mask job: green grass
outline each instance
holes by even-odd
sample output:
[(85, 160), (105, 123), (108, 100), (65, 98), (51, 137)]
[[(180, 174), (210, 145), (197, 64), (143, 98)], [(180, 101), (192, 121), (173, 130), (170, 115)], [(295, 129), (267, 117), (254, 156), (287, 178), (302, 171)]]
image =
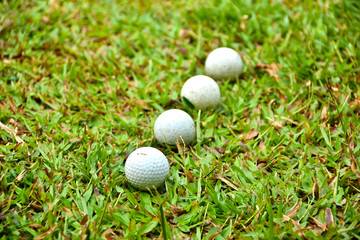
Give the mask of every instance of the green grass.
[[(12, 1), (0, 1), (0, 120), (2, 124), (0, 130), (0, 239), (155, 239), (360, 239), (360, 126), (359, 122), (360, 106), (360, 5), (357, 0), (253, 1), (246, 0), (186, 1)], [(180, 102), (181, 85), (193, 75), (203, 74), (206, 56), (211, 50), (222, 46), (231, 47), (241, 53), (245, 66), (243, 73), (238, 79), (219, 82), (223, 104), (215, 110), (200, 112)], [(128, 184), (124, 175), (124, 164), (127, 154), (141, 146), (153, 146), (163, 151), (169, 159), (170, 171), (165, 186), (152, 193), (137, 191)], [(197, 141), (190, 146), (175, 148), (161, 147), (153, 137), (153, 125), (159, 113), (172, 108), (185, 109), (193, 118), (197, 126)]]

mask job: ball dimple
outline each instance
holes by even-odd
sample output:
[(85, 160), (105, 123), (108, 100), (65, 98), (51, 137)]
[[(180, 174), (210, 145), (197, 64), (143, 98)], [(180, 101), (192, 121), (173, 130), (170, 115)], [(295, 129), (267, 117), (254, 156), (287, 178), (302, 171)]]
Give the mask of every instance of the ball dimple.
[(243, 66), (242, 60), (239, 54), (234, 50), (230, 48), (225, 47), (221, 47), (214, 50), (209, 54), (206, 60), (205, 65), (205, 71), (207, 75), (217, 80), (232, 78), (237, 76), (241, 74)]
[[(125, 166), (125, 175), (131, 185), (140, 190), (145, 190), (159, 187), (163, 184), (167, 175), (169, 171), (169, 165), (167, 159), (164, 154), (160, 151), (154, 148), (150, 147), (144, 147), (136, 150), (130, 154), (126, 161)], [(158, 167), (161, 165), (162, 167)]]
[(181, 90), (181, 95), (182, 99), (186, 98), (193, 105), (197, 108), (203, 110), (210, 107), (213, 108), (220, 104), (220, 90), (218, 84), (211, 78), (207, 76), (203, 75), (198, 75), (192, 77), (186, 81)]
[(195, 136), (195, 126), (194, 122), (190, 116), (185, 112), (181, 110), (177, 109), (172, 109), (164, 112), (159, 116), (155, 122), (154, 127), (154, 135), (158, 142), (162, 145), (167, 144), (171, 145), (175, 145), (177, 141), (180, 143), (190, 144), (193, 140)]

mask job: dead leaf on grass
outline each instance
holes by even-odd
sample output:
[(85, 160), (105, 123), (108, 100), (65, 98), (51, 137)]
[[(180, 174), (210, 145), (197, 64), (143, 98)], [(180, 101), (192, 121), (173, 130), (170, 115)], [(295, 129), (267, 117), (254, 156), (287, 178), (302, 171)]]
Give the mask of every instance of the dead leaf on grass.
[(360, 97), (357, 96), (355, 100), (351, 102), (350, 103), (350, 107), (355, 111), (360, 109)]
[(4, 219), (9, 215), (13, 213), (17, 208), (17, 207), (14, 208), (4, 213), (0, 214), (0, 219)]
[(266, 147), (263, 141), (260, 141), (259, 146), (260, 150), (262, 150), (266, 148)]
[[(294, 125), (298, 126), (300, 124), (290, 118), (282, 116), (281, 115), (281, 119), (285, 121), (287, 121)], [(274, 115), (274, 117), (277, 117), (277, 115)]]
[(146, 142), (150, 142), (154, 139), (153, 138), (149, 138), (147, 139), (143, 139), (137, 142), (138, 145), (142, 145)]
[(204, 148), (215, 154), (217, 157), (221, 156), (222, 154), (214, 148), (211, 148), (205, 145), (203, 145), (203, 149)]
[(75, 139), (71, 139), (70, 138), (69, 143), (77, 143), (81, 141), (81, 138), (76, 138)]
[(186, 214), (186, 211), (177, 207), (174, 205), (170, 205), (169, 210), (170, 208), (170, 210), (173, 214), (174, 215), (178, 217), (184, 214), (185, 212)]
[(334, 189), (334, 185), (337, 180), (337, 177), (335, 177), (331, 182), (329, 185), (329, 186), (333, 191)]
[(36, 211), (40, 212), (43, 211), (43, 207), (41, 205), (35, 204), (30, 204), (29, 207)]
[(179, 45), (176, 41), (175, 44), (175, 45), (182, 54), (185, 55), (187, 54), (187, 50)]
[(328, 108), (325, 106), (324, 106), (321, 113), (321, 120), (323, 120), (327, 118), (328, 116), (328, 112), (327, 114), (328, 110), (327, 112)]
[(329, 227), (334, 223), (334, 218), (333, 216), (330, 208), (326, 208), (325, 212), (325, 216), (326, 226)]
[(98, 197), (100, 194), (98, 188), (95, 188), (94, 191), (95, 196)]
[(216, 146), (213, 148), (221, 154), (224, 154), (225, 152), (225, 147), (220, 148)]
[(241, 19), (240, 26), (241, 29), (244, 33), (246, 30), (247, 21), (249, 17), (248, 15), (243, 15)]
[(0, 128), (4, 130), (15, 137), (15, 138), (18, 143), (24, 143), (24, 142), (18, 135), (17, 137), (17, 132), (13, 130), (7, 126), (5, 125), (1, 122), (0, 123)]
[(227, 185), (232, 188), (236, 191), (239, 191), (239, 188), (234, 185), (234, 184), (224, 177), (220, 175), (219, 175), (216, 177)]
[(33, 224), (29, 224), (29, 227), (33, 228), (38, 229), (43, 227), (43, 225), (34, 223)]
[(180, 37), (182, 38), (186, 38), (188, 34), (188, 32), (185, 28), (181, 28), (183, 29), (180, 29), (179, 34)]
[(143, 100), (139, 100), (134, 98), (130, 98), (131, 102), (132, 101), (141, 107), (145, 110), (148, 110), (149, 108), (149, 106), (147, 102)]
[(359, 181), (360, 179), (360, 173), (359, 173), (357, 164), (356, 160), (352, 155), (350, 162), (351, 160), (351, 169), (352, 171), (358, 179)]
[(314, 182), (313, 192), (314, 194), (316, 199), (319, 200), (320, 198), (320, 191), (318, 182), (316, 178), (313, 178)]
[(86, 214), (83, 218), (80, 223), (81, 225), (85, 225), (87, 223), (88, 219), (88, 215)]
[(274, 121), (272, 124), (272, 126), (273, 126), (278, 129), (281, 129), (283, 127), (282, 123), (278, 121)]
[(283, 216), (283, 220), (281, 221), (285, 222), (283, 221), (288, 221), (292, 218), (291, 217), (296, 215), (297, 213), (297, 211), (300, 207), (300, 198), (297, 203)]
[(16, 177), (15, 182), (17, 181), (21, 181), (24, 177), (26, 173), (26, 170), (22, 170), (22, 172)]
[(326, 225), (322, 223), (318, 220), (315, 218), (311, 216), (310, 216), (314, 221), (317, 226), (321, 228), (322, 232), (326, 230)]
[(281, 66), (282, 65), (273, 63), (269, 64), (261, 63), (261, 62), (257, 64), (255, 68), (258, 69), (264, 69), (269, 75), (273, 77), (277, 80), (279, 80), (280, 79), (278, 74), (278, 70), (281, 69)]
[(248, 133), (247, 138), (246, 136), (246, 140), (250, 140), (256, 137), (256, 136), (260, 133), (255, 130), (255, 129), (251, 129)]
[(299, 222), (300, 221), (296, 221), (292, 219), (291, 220), (294, 225), (298, 230), (301, 235), (303, 231), (303, 230), (300, 225)]
[(49, 230), (44, 233), (41, 234), (36, 237), (35, 240), (39, 240), (43, 239), (52, 234), (57, 226), (57, 224), (54, 224)]
[(12, 118), (11, 118), (9, 122), (11, 124), (16, 127), (15, 132), (19, 134), (23, 133), (23, 129), (21, 125), (16, 121)]
[[(330, 133), (333, 134), (337, 133), (338, 131), (337, 127), (333, 126), (334, 127), (330, 127)], [(350, 125), (351, 125), (351, 124), (350, 123)]]

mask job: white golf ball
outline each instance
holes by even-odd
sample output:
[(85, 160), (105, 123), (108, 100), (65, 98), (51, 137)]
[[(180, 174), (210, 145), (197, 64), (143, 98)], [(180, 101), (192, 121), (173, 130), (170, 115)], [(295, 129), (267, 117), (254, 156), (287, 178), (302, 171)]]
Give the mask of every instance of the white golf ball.
[(203, 110), (209, 107), (216, 107), (220, 102), (220, 90), (218, 84), (211, 78), (207, 76), (203, 75), (198, 75), (192, 77), (186, 81), (182, 88), (181, 93), (181, 98), (185, 98), (193, 104), (197, 108)]
[(151, 189), (159, 187), (164, 183), (166, 177), (169, 172), (169, 164), (167, 159), (165, 155), (160, 151), (154, 148), (150, 147), (143, 147), (136, 150), (129, 155), (126, 161), (125, 166), (125, 175), (130, 184), (136, 188), (140, 190), (147, 190), (147, 188)]
[(193, 119), (185, 112), (181, 110), (177, 109), (172, 109), (164, 112), (158, 117), (154, 125), (154, 131), (155, 137), (160, 144), (163, 145), (166, 143), (170, 145), (175, 145), (177, 141), (182, 144), (183, 143), (188, 144), (192, 142), (195, 136), (195, 125)]
[(209, 54), (206, 60), (205, 65), (205, 73), (216, 80), (231, 78), (238, 76), (242, 72), (243, 64), (242, 60), (239, 54), (234, 50), (226, 47), (222, 47), (214, 50)]

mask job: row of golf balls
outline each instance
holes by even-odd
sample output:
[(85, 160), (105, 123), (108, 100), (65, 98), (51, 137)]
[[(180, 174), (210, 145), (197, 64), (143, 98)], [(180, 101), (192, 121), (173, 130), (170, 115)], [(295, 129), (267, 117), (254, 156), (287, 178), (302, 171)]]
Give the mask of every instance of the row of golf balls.
[[(214, 50), (208, 56), (205, 63), (205, 71), (208, 76), (203, 75), (199, 75), (192, 77), (185, 82), (181, 91), (181, 98), (187, 100), (195, 107), (202, 110), (209, 108), (213, 108), (220, 104), (220, 90), (218, 84), (212, 79), (219, 80), (231, 78), (238, 76), (242, 72), (243, 63), (239, 54), (233, 49), (223, 47)], [(155, 148), (149, 147), (143, 147), (136, 150), (129, 155), (125, 164), (125, 175), (129, 183), (136, 188), (140, 190), (145, 190), (160, 187), (164, 182), (169, 170), (169, 164), (167, 158), (162, 152)], [(156, 119), (154, 126), (154, 134), (157, 141), (162, 145), (168, 144), (175, 145), (177, 141), (181, 144), (190, 144), (193, 140), (195, 136), (195, 125), (193, 120), (190, 115), (183, 111), (178, 109), (172, 109), (164, 112)]]

